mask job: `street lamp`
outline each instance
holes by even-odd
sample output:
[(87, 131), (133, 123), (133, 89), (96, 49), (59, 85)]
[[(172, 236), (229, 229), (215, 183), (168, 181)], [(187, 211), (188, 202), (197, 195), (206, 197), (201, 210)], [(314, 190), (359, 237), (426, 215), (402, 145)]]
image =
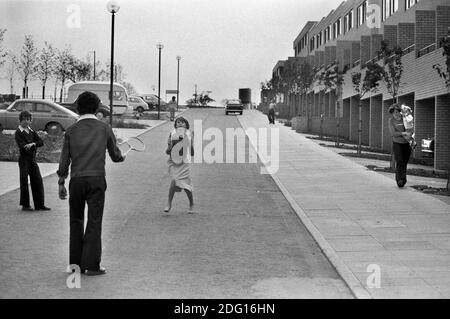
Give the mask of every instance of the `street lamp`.
[(120, 7), (117, 3), (116, 1), (112, 0), (107, 3), (107, 9), (112, 15), (111, 39), (111, 51), (110, 72), (110, 124), (112, 129), (113, 107), (113, 86), (114, 64), (114, 23), (115, 13), (119, 12)]
[(159, 64), (158, 81), (158, 121), (160, 118), (160, 88), (161, 70), (161, 51), (163, 48), (164, 47), (162, 43), (158, 43), (157, 46), (158, 51), (159, 49)]
[(179, 68), (181, 57), (182, 56), (178, 56), (176, 57), (177, 61), (177, 110), (178, 112), (179, 102)]
[(93, 51), (94, 56), (93, 69), (93, 79), (95, 82), (96, 78), (96, 51), (94, 50), (92, 51), (89, 51), (89, 53), (92, 53)]

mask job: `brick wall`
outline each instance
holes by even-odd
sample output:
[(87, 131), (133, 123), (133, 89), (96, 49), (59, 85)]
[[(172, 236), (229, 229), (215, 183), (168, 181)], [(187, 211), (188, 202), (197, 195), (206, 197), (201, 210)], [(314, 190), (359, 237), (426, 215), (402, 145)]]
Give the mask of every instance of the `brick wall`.
[(330, 64), (331, 62), (331, 47), (329, 46), (327, 47), (325, 47), (324, 60), (325, 60), (324, 62), (326, 66)]
[(449, 26), (450, 28), (450, 6), (438, 6), (436, 12), (436, 38), (438, 42), (440, 38), (447, 36), (448, 28)]
[(318, 96), (319, 96), (319, 111), (318, 115), (319, 117), (324, 113), (325, 105), (324, 93), (325, 92), (321, 91)]
[(377, 95), (379, 96), (371, 97), (370, 100), (370, 146), (378, 148), (381, 148), (382, 144), (382, 95)]
[(423, 157), (420, 146), (421, 140), (425, 138), (433, 138), (435, 133), (435, 98), (431, 98), (433, 99), (419, 100), (415, 102), (414, 118), (415, 130), (415, 138), (418, 145), (414, 152), (414, 157), (419, 158)]
[(329, 106), (330, 100), (330, 94), (328, 93), (327, 92), (324, 96), (324, 116), (327, 118), (331, 117), (330, 116), (330, 104)]
[(350, 57), (351, 53), (352, 43), (351, 41), (337, 41), (337, 45), (336, 52), (337, 56), (336, 58), (341, 68), (346, 64), (350, 63)]
[(329, 115), (330, 118), (334, 118), (336, 115), (336, 96), (334, 92), (331, 92), (329, 95), (330, 112)]
[(396, 25), (385, 25), (384, 28), (384, 39), (388, 44), (389, 47), (395, 47), (398, 43), (397, 38), (398, 40), (398, 29)]
[(422, 49), (427, 46), (436, 42), (436, 11), (421, 10), (417, 10), (416, 13), (415, 38), (416, 50), (416, 54)]
[(450, 161), (450, 94), (445, 95), (436, 97), (436, 105), (435, 128), (436, 135), (435, 144), (435, 169), (445, 170), (449, 169)]
[(336, 134), (336, 119), (334, 118), (324, 118), (323, 124), (324, 134), (328, 136), (335, 136)]
[(350, 100), (350, 115), (349, 124), (350, 122), (349, 131), (349, 139), (354, 142), (358, 142), (358, 132), (359, 112), (359, 97), (351, 97)]
[(362, 144), (367, 145), (369, 145), (369, 140), (370, 120), (370, 99), (364, 99), (366, 100), (362, 100)]
[(336, 62), (337, 56), (337, 50), (336, 46), (331, 46), (330, 53), (330, 63), (334, 62), (335, 60)]
[(349, 49), (344, 49), (344, 65), (350, 65), (351, 63), (351, 48)]
[(393, 103), (393, 100), (385, 100), (387, 101), (383, 101), (382, 120), (382, 149), (386, 150), (387, 151), (391, 151), (392, 147), (392, 138), (390, 134), (389, 127), (389, 118), (393, 116), (388, 112), (389, 108)]
[(398, 38), (397, 36), (399, 46), (404, 49), (414, 44), (415, 42), (415, 24), (413, 23), (399, 23), (398, 26)]
[(361, 47), (360, 42), (352, 42), (351, 51), (351, 61), (350, 61), (352, 64), (358, 60), (360, 59), (361, 55), (360, 56), (361, 51)]
[(319, 116), (320, 102), (319, 98), (319, 94), (314, 94), (314, 110), (313, 115), (314, 117), (318, 117)]
[(324, 53), (325, 55), (324, 51), (320, 51), (318, 52), (319, 62), (319, 66), (322, 66), (325, 62), (325, 58)]
[(341, 106), (343, 110), (343, 116), (340, 120), (340, 136), (349, 139), (349, 131), (350, 111), (350, 98), (343, 100), (343, 102)]
[(360, 47), (361, 51), (360, 55), (361, 59), (361, 65), (365, 64), (365, 63), (371, 59), (370, 47), (371, 45), (371, 37), (369, 36), (361, 36), (361, 43)]
[(377, 54), (381, 47), (381, 43), (383, 39), (383, 35), (379, 34), (373, 34), (372, 36), (371, 34), (371, 39), (370, 54), (370, 58), (374, 58)]

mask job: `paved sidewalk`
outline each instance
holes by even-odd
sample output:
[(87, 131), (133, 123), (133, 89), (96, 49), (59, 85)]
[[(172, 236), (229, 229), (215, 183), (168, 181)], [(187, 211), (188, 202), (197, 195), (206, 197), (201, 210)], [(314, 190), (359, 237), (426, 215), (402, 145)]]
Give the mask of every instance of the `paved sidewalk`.
[[(399, 189), (393, 179), (369, 170), (355, 162), (319, 145), (288, 127), (278, 124), (280, 138), (280, 167), (277, 173), (272, 176), (298, 215), (357, 298), (450, 298), (450, 206), (434, 197), (416, 191), (411, 188)], [(256, 111), (246, 111), (239, 119), (243, 128), (254, 128), (269, 127), (266, 116)], [(379, 288), (371, 288), (367, 285), (376, 284), (375, 277), (378, 267), (381, 275)], [(249, 136), (251, 143), (255, 146), (255, 141)]]

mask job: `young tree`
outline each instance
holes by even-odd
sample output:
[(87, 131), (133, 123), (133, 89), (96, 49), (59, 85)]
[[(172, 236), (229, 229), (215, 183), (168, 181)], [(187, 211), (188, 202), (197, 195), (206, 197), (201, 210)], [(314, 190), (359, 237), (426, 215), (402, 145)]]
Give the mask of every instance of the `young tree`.
[(6, 33), (7, 29), (4, 29), (0, 28), (0, 67), (2, 67), (5, 62), (5, 59), (8, 53), (7, 53), (6, 49), (4, 49), (2, 44), (4, 40), (4, 34)]
[(57, 50), (57, 52), (55, 60), (55, 64), (54, 73), (58, 80), (60, 81), (61, 85), (60, 93), (60, 97), (59, 101), (62, 102), (63, 98), (63, 89), (66, 83), (69, 78), (71, 69), (71, 64), (74, 58), (71, 52), (70, 46), (62, 50)]
[(16, 78), (16, 73), (18, 61), (16, 55), (10, 51), (11, 52), (8, 52), (5, 70), (5, 75), (4, 77), (8, 80), (10, 87), (10, 94), (14, 94), (14, 82)]
[[(272, 82), (268, 80), (264, 80), (266, 81), (260, 83), (262, 100), (261, 102), (269, 102), (273, 100), (275, 94), (272, 86)], [(222, 101), (225, 106), (226, 101)]]
[(90, 76), (92, 72), (92, 65), (89, 63), (81, 60), (73, 56), (72, 55), (69, 61), (68, 78), (68, 79), (73, 82), (75, 83), (80, 81), (89, 80)]
[(210, 97), (208, 93), (204, 93), (202, 92), (199, 96), (199, 100), (200, 104), (204, 107), (208, 105), (210, 102), (214, 102), (215, 100)]
[(380, 80), (382, 80), (383, 72), (383, 68), (379, 64), (370, 62), (366, 65), (366, 69), (364, 73), (358, 72), (352, 74), (352, 83), (355, 90), (358, 94), (359, 102), (359, 112), (358, 135), (358, 143), (357, 154), (361, 155), (362, 147), (362, 100), (365, 95), (370, 92), (377, 92)]
[(305, 96), (304, 103), (304, 108), (306, 112), (306, 116), (309, 118), (310, 117), (310, 113), (308, 110), (307, 94), (314, 80), (315, 74), (310, 64), (306, 62), (305, 62), (301, 64), (300, 63), (299, 70), (297, 80), (297, 84), (299, 88), (301, 94)]
[(37, 76), (41, 82), (42, 88), (42, 99), (45, 99), (45, 94), (46, 84), (49, 78), (54, 73), (55, 63), (55, 50), (50, 43), (45, 42), (43, 47), (37, 60)]
[(402, 61), (403, 51), (401, 47), (397, 46), (390, 48), (386, 42), (382, 40), (381, 44), (381, 48), (378, 52), (379, 57), (383, 60), (384, 71), (382, 75), (388, 92), (390, 93), (394, 102), (398, 102), (398, 96), (401, 84), (401, 80), (403, 73), (403, 66)]
[(134, 87), (131, 83), (124, 81), (120, 82), (120, 84), (122, 84), (126, 89), (129, 95), (136, 95), (137, 93), (136, 89)]
[(36, 73), (37, 67), (37, 50), (34, 43), (33, 37), (30, 35), (26, 35), (24, 43), (18, 61), (17, 68), (19, 73), (21, 77), (24, 82), (23, 95), (24, 99), (28, 97), (28, 81), (32, 79)]
[(344, 75), (347, 71), (347, 66), (342, 70), (339, 69), (338, 61), (334, 61), (328, 69), (323, 72), (319, 78), (319, 82), (325, 86), (329, 90), (335, 93), (336, 97), (336, 121), (337, 119), (336, 126), (336, 147), (340, 147), (340, 142), (339, 138), (340, 130), (340, 101), (342, 94), (342, 88), (344, 84)]
[[(445, 37), (441, 38), (439, 42), (441, 48), (442, 46), (443, 50), (443, 55), (445, 58), (445, 67), (444, 67), (439, 64), (437, 64), (433, 65), (433, 69), (435, 69), (443, 80), (449, 92), (450, 92), (450, 29), (449, 27), (448, 35)], [(450, 181), (450, 163), (449, 165), (447, 174), (448, 178), (447, 179), (446, 190), (449, 191)]]

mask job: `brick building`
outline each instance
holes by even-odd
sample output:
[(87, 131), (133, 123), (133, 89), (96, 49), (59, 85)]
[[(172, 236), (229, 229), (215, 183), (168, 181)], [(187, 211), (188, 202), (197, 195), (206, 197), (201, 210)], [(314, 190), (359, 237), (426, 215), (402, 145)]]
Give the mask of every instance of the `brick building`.
[[(315, 71), (328, 69), (335, 62), (341, 70), (347, 70), (344, 75), (344, 82), (338, 95), (317, 82), (313, 83), (307, 93), (283, 91), (283, 103), (278, 103), (279, 114), (289, 118), (297, 116), (305, 117), (302, 129), (313, 133), (336, 134), (336, 124), (339, 123), (339, 135), (354, 142), (358, 142), (359, 106), (359, 97), (352, 84), (352, 74), (358, 72), (364, 73), (366, 63), (370, 61), (381, 63), (376, 57), (383, 40), (391, 47), (399, 46), (403, 49), (402, 63), (404, 68), (397, 100), (413, 108), (415, 118), (416, 140), (420, 142), (424, 138), (435, 138), (434, 165), (436, 169), (448, 169), (450, 162), (450, 95), (443, 80), (432, 66), (438, 64), (445, 66), (445, 59), (439, 46), (439, 40), (447, 35), (450, 25), (450, 0), (347, 0), (319, 21), (308, 21), (293, 43), (294, 57), (288, 58), (285, 62), (296, 60), (309, 63)], [(361, 113), (362, 123), (362, 144), (390, 151), (391, 141), (387, 124), (390, 116), (388, 109), (393, 102), (392, 96), (388, 92), (385, 83), (381, 81), (378, 91), (368, 93), (363, 97)], [(273, 76), (281, 76), (285, 63), (278, 62), (273, 71)], [(419, 144), (415, 150), (413, 156), (420, 159), (423, 155)]]

